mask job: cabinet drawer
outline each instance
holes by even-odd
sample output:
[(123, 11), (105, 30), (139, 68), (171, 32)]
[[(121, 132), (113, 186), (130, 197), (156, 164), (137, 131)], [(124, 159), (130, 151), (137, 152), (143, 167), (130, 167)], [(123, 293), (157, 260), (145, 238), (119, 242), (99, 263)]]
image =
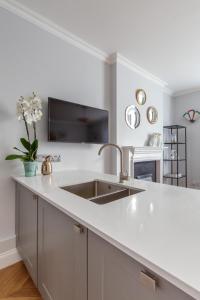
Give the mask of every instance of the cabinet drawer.
[(148, 270), (143, 266), (130, 257), (108, 243), (90, 231), (88, 234), (88, 300), (140, 300), (191, 300), (193, 299), (167, 281)]

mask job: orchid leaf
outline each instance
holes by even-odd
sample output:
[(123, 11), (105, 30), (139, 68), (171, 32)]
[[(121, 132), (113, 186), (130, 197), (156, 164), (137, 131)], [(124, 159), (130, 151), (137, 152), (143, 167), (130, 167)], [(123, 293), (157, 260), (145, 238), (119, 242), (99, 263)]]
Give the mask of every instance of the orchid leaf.
[(21, 155), (11, 154), (13, 155), (9, 155), (4, 159), (8, 160), (12, 160), (19, 159), (24, 160), (25, 158), (25, 156)]
[(26, 138), (21, 138), (20, 140), (22, 144), (26, 150), (30, 151), (31, 147), (31, 146), (30, 142), (25, 139)]
[(36, 138), (31, 145), (31, 151), (34, 152), (36, 152), (34, 151), (38, 149), (38, 141)]
[(25, 152), (16, 147), (13, 148), (13, 149), (18, 151), (26, 155), (28, 155), (28, 152)]
[(32, 159), (35, 160), (37, 155), (38, 145), (38, 141), (36, 138), (31, 145), (31, 149), (30, 154)]

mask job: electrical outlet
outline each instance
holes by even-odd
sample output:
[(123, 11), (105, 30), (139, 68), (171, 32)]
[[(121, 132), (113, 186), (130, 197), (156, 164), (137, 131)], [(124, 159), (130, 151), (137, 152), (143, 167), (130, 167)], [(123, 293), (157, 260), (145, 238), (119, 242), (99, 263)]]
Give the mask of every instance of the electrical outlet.
[(37, 161), (39, 162), (43, 162), (45, 160), (46, 156), (50, 156), (51, 158), (51, 160), (50, 158), (51, 162), (60, 162), (61, 160), (61, 155), (59, 154), (38, 154), (37, 157)]

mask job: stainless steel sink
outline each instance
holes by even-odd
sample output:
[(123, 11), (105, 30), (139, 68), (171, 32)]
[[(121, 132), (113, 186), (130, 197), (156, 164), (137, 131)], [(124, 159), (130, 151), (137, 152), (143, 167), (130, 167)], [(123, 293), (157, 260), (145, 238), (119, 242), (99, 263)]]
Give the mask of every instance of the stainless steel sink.
[(96, 180), (88, 182), (63, 187), (61, 188), (69, 192), (77, 195), (85, 199), (87, 199), (97, 204), (104, 204), (135, 194), (143, 191), (144, 190), (127, 187), (123, 185), (108, 182), (97, 180)]
[(137, 193), (143, 191), (141, 190), (132, 189), (128, 188), (125, 188), (125, 189), (121, 191), (115, 192), (105, 195), (100, 196), (93, 199), (91, 199), (91, 201), (97, 204), (105, 204), (116, 200), (121, 199), (128, 196), (133, 195)]
[(110, 183), (102, 181), (96, 180), (93, 181), (79, 184), (68, 186), (62, 188), (67, 191), (77, 195), (83, 198), (88, 199), (103, 195), (114, 192), (123, 190), (124, 188), (115, 184)]

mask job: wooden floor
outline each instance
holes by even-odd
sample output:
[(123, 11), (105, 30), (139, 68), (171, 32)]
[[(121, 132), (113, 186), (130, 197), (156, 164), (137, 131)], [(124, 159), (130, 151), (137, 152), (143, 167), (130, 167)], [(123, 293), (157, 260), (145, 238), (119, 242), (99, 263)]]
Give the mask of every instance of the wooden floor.
[(3, 300), (42, 300), (42, 299), (39, 294), (30, 277), (27, 272), (22, 262), (20, 262), (4, 269), (0, 270), (0, 299)]

